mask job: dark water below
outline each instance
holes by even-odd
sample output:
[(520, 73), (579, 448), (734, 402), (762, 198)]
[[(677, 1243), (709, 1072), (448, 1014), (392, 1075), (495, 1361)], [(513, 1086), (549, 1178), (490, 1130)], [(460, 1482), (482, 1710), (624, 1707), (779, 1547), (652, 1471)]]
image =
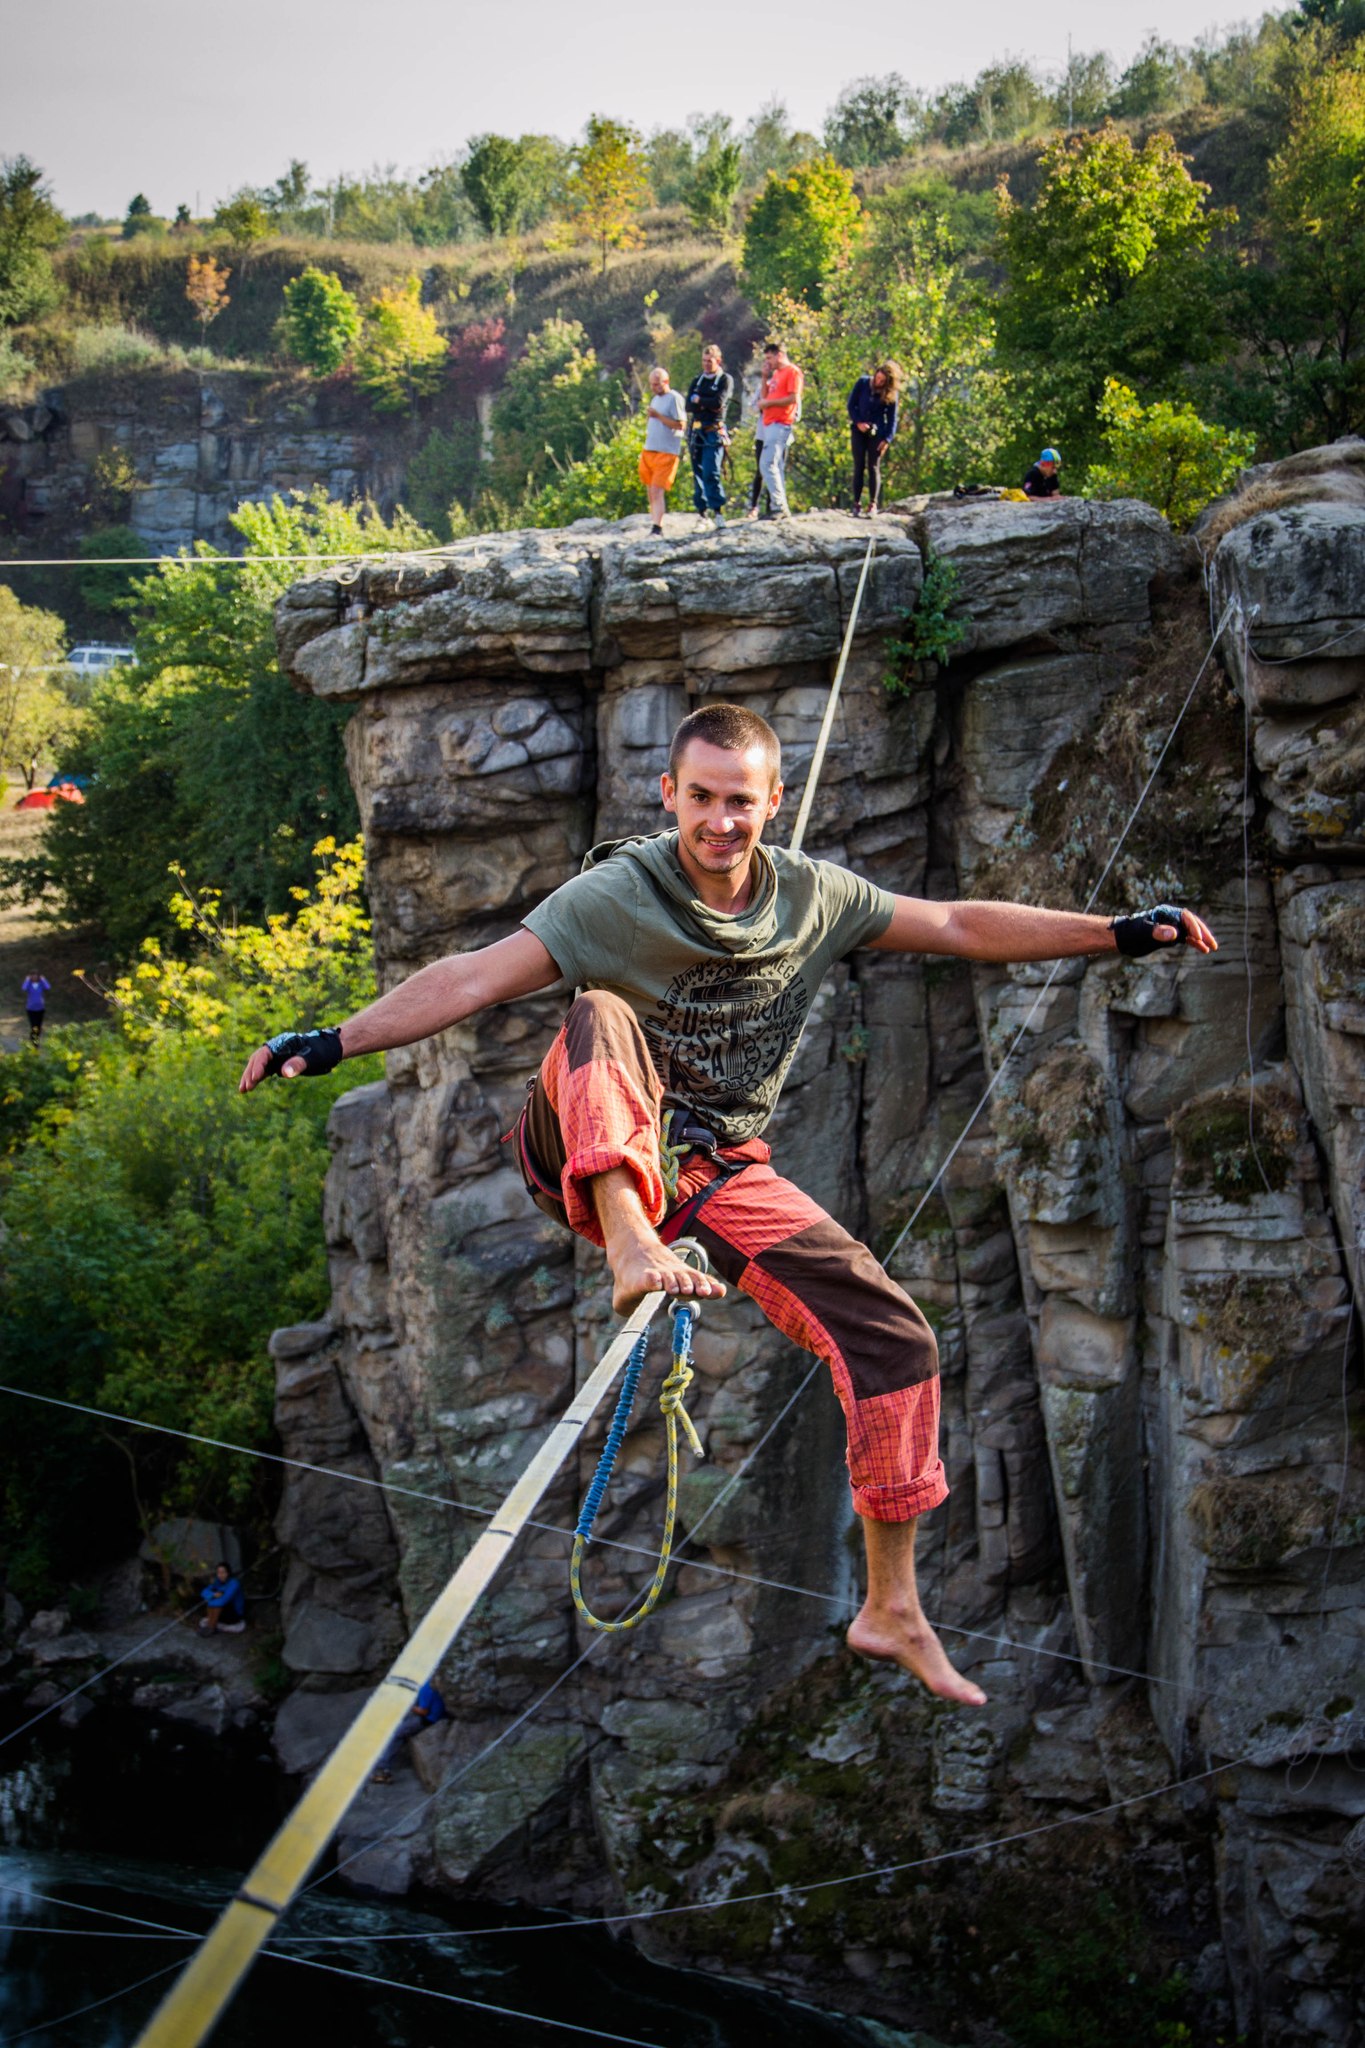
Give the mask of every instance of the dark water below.
[[(0, 2038), (3, 2048), (129, 2048), (192, 1944), (120, 1926), (105, 1914), (133, 1916), (198, 1933), (206, 1931), (275, 1827), (288, 1801), (258, 1737), (214, 1740), (104, 1706), (73, 1732), (46, 1725), (0, 1751)], [(215, 2048), (467, 2048), (622, 2037), (661, 2048), (880, 2048), (903, 2037), (721, 1979), (651, 1964), (628, 1945), (524, 1910), (456, 1906), (430, 1893), (402, 1902), (361, 1898), (329, 1885), (305, 1896), (281, 1931), (301, 1958), (399, 1980), (400, 1989), (364, 1983), (272, 1958), (262, 1958), (213, 2037)], [(540, 1931), (499, 1937), (498, 1926), (532, 1922)]]

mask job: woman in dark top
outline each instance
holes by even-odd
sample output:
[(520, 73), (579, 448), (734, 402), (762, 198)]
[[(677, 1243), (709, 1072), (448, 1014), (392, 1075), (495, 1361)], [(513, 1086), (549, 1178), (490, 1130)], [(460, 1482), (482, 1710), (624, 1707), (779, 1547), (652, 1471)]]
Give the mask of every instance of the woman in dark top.
[(859, 378), (849, 395), (847, 409), (850, 422), (853, 462), (853, 513), (860, 515), (865, 471), (869, 493), (869, 515), (875, 515), (879, 508), (881, 457), (896, 435), (898, 412), (898, 395), (902, 372), (895, 360), (886, 360), (870, 374)]

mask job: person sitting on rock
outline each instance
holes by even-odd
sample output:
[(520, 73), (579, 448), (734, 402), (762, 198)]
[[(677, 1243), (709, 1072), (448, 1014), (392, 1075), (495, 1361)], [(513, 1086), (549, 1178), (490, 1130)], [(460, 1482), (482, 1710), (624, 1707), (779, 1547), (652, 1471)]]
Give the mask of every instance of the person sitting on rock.
[(1034, 499), (1043, 499), (1062, 495), (1058, 473), (1062, 459), (1053, 447), (1044, 447), (1036, 462), (1032, 464), (1022, 479), (1022, 490), (1027, 497)]
[[(1203, 955), (1215, 949), (1213, 935), (1193, 912), (1167, 906), (1115, 919), (1003, 902), (940, 902), (893, 894), (842, 866), (762, 844), (783, 797), (778, 736), (746, 706), (711, 702), (684, 718), (673, 737), (660, 795), (675, 829), (602, 844), (505, 939), (428, 965), (340, 1027), (280, 1035), (251, 1054), (238, 1087), (332, 1070), (341, 1059), (415, 1043), (498, 1004), (561, 985), (579, 991), (536, 1076), (512, 1139), (531, 1199), (546, 1213), (606, 1251), (619, 1315), (656, 1290), (680, 1299), (714, 1297), (737, 1285), (785, 1336), (827, 1362), (846, 1419), (853, 1506), (864, 1528), (868, 1591), (846, 1639), (857, 1653), (898, 1664), (948, 1701), (980, 1706), (985, 1694), (955, 1669), (919, 1606), (914, 1560), (917, 1520), (947, 1497), (938, 1446), (939, 1390), (936, 1340), (923, 1314), (868, 1250), (774, 1168), (763, 1134), (823, 979), (856, 948), (1006, 964), (1190, 946)], [(700, 1241), (712, 1269), (703, 1275), (669, 1246), (682, 1233)]]
[(218, 1563), (212, 1581), (202, 1589), (201, 1598), (206, 1608), (205, 1614), (199, 1619), (198, 1628), (201, 1634), (242, 1632), (245, 1626), (245, 1598), (239, 1581), (228, 1562)]
[(415, 1736), (448, 1716), (443, 1697), (434, 1683), (428, 1682), (419, 1689), (411, 1709), (405, 1714), (372, 1777), (372, 1783), (389, 1784), (403, 1746)]

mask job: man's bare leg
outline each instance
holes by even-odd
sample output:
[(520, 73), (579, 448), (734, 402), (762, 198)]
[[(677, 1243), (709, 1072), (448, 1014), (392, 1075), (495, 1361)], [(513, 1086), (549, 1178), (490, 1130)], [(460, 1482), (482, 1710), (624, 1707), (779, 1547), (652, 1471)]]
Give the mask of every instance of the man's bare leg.
[(930, 1692), (963, 1705), (984, 1706), (987, 1697), (982, 1690), (955, 1670), (923, 1613), (918, 1596), (914, 1559), (916, 1520), (894, 1523), (863, 1519), (867, 1567), (867, 1596), (847, 1635), (848, 1646), (863, 1656), (895, 1662), (921, 1681)]
[(671, 1295), (704, 1297), (724, 1295), (724, 1283), (691, 1267), (665, 1245), (647, 1218), (631, 1169), (621, 1166), (594, 1177), (590, 1184), (614, 1282), (613, 1308), (623, 1315), (648, 1293), (662, 1290)]

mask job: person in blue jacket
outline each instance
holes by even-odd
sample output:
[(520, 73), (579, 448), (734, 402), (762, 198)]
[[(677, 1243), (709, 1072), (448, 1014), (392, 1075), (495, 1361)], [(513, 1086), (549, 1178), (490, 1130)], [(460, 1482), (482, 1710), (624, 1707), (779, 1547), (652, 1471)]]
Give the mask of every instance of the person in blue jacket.
[(207, 1610), (198, 1623), (199, 1633), (241, 1633), (245, 1626), (245, 1599), (239, 1580), (226, 1562), (219, 1562), (212, 1581), (203, 1588), (201, 1596)]
[(847, 401), (853, 456), (853, 514), (860, 517), (865, 472), (869, 493), (869, 517), (879, 511), (880, 467), (883, 455), (895, 437), (898, 418), (898, 396), (902, 373), (900, 365), (890, 358), (856, 381)]
[(428, 1681), (417, 1693), (413, 1705), (400, 1723), (377, 1769), (372, 1775), (372, 1782), (382, 1784), (391, 1783), (392, 1771), (402, 1746), (414, 1736), (447, 1717), (444, 1700), (436, 1686)]

